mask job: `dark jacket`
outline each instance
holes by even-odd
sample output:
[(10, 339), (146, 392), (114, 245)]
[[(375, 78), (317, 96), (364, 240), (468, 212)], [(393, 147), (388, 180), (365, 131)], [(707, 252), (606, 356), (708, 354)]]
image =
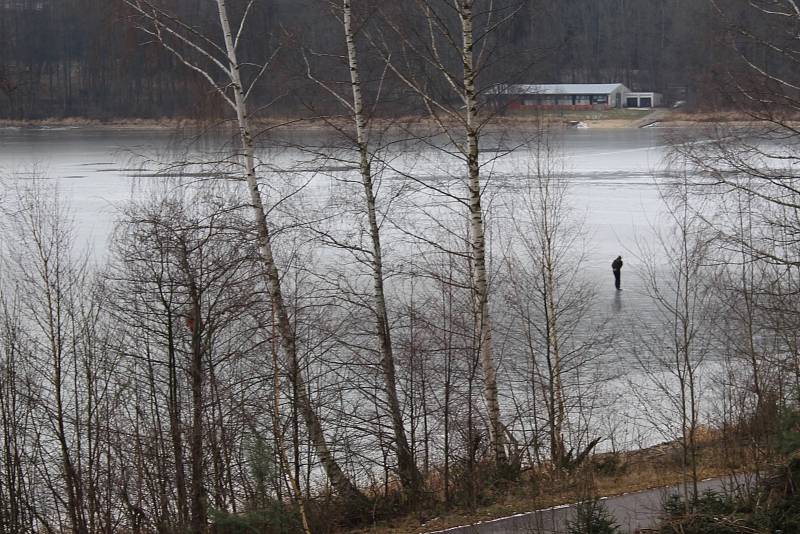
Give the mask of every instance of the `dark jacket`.
[(622, 262), (621, 258), (618, 258), (613, 261), (611, 265), (613, 271), (620, 271), (623, 265), (623, 260)]

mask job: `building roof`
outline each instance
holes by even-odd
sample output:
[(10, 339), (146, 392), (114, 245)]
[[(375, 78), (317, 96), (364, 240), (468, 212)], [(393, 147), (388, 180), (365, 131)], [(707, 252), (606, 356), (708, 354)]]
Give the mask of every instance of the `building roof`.
[(625, 86), (620, 83), (611, 83), (609, 84), (517, 84), (497, 87), (493, 92), (497, 94), (531, 94), (554, 95), (576, 95), (599, 94), (609, 94), (620, 88), (627, 92), (628, 90)]

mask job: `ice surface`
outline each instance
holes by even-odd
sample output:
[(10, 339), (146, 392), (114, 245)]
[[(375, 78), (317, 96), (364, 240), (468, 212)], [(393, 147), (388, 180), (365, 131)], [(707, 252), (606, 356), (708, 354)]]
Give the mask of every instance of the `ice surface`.
[[(583, 270), (598, 286), (597, 316), (612, 316), (617, 324), (626, 324), (635, 317), (647, 316), (652, 305), (643, 292), (637, 275), (636, 240), (647, 240), (662, 210), (658, 184), (664, 180), (664, 160), (667, 148), (661, 129), (631, 129), (609, 130), (566, 130), (557, 138), (557, 163), (570, 184), (572, 204), (576, 214), (584, 217), (589, 246)], [(167, 131), (74, 129), (62, 130), (21, 129), (0, 130), (0, 171), (5, 189), (36, 176), (54, 182), (73, 212), (79, 240), (90, 244), (98, 260), (102, 259), (117, 212), (128, 199), (144, 196), (153, 185), (163, 182), (159, 175), (176, 175), (179, 169), (164, 167), (169, 161), (207, 159), (230, 151), (227, 138), (201, 142)], [(304, 184), (309, 209), (324, 207), (333, 196), (351, 191), (337, 180), (353, 172), (353, 162), (337, 157), (320, 157), (319, 152), (328, 152), (336, 144), (315, 132), (305, 135), (298, 131), (291, 147), (262, 149), (260, 175), (272, 186), (291, 168), (295, 182)], [(463, 164), (430, 146), (400, 144), (391, 150), (381, 188), (407, 184), (414, 190), (405, 200), (434, 212), (441, 209), (442, 198), (404, 175), (411, 174), (424, 183), (455, 191), (463, 186)], [(533, 163), (533, 152), (523, 147), (498, 159), (493, 151), (517, 144), (513, 135), (484, 139), (483, 174), (487, 184), (487, 198), (509, 198), (515, 194), (515, 179)], [(623, 292), (615, 292), (609, 264), (620, 253), (624, 258)], [(215, 169), (194, 166), (185, 170), (193, 180), (210, 179)], [(612, 392), (626, 389), (627, 382), (622, 378), (609, 387)]]

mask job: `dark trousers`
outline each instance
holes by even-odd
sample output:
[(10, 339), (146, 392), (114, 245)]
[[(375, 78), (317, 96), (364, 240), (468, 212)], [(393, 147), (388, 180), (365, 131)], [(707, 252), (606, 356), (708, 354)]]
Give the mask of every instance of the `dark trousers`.
[(616, 289), (620, 289), (620, 277), (621, 273), (620, 270), (613, 270), (613, 272), (615, 280), (615, 285)]

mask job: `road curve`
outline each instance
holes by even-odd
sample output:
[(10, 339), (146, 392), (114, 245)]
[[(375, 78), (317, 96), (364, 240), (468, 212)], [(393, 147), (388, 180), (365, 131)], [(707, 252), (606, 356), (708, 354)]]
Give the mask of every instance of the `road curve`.
[[(461, 526), (443, 530), (422, 531), (426, 534), (560, 534), (567, 532), (566, 522), (574, 518), (576, 504), (568, 504), (478, 523), (473, 525)], [(654, 528), (660, 518), (666, 496), (680, 491), (681, 486), (670, 486), (624, 494), (617, 496), (601, 498), (623, 532), (634, 533), (641, 529)], [(716, 490), (721, 491), (737, 487), (737, 481), (730, 477), (724, 477), (704, 480), (698, 483), (698, 491)]]

